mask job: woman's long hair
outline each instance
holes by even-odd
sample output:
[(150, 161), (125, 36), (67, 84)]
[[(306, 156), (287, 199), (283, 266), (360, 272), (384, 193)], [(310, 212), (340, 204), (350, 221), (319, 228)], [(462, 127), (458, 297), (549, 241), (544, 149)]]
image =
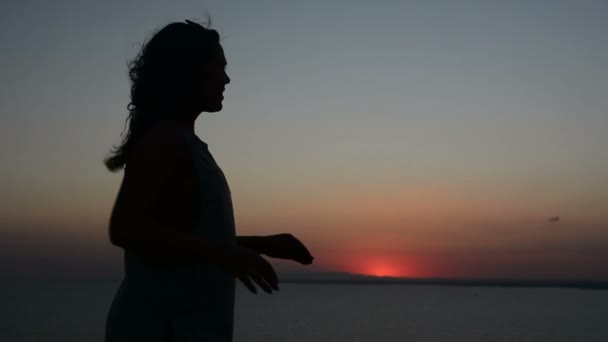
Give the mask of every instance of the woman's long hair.
[(144, 43), (139, 53), (128, 65), (131, 84), (130, 95), (131, 100), (127, 107), (129, 112), (125, 122), (129, 126), (126, 135), (121, 134), (122, 140), (120, 147), (113, 146), (110, 156), (104, 159), (104, 164), (110, 171), (115, 172), (123, 168), (129, 159), (130, 150), (134, 143), (150, 125), (160, 118), (170, 118), (184, 103), (193, 93), (193, 89), (196, 79), (202, 77), (201, 71), (207, 61), (211, 59), (219, 44), (219, 34), (206, 26), (187, 20), (185, 23), (179, 22), (171, 23), (156, 32), (148, 41)]

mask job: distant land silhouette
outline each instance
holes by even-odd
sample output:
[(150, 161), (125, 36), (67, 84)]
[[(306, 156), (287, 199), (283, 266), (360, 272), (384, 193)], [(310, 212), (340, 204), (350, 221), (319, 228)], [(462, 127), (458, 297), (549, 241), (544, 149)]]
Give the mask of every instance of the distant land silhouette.
[[(548, 288), (568, 288), (602, 290), (608, 290), (608, 280), (560, 279), (509, 279), (487, 278), (418, 278), (375, 276), (341, 272), (289, 270), (281, 270), (279, 277), (280, 283), (323, 284), (385, 284), (449, 286), (492, 287), (525, 287)], [(52, 283), (66, 281), (77, 283), (77, 281), (114, 282), (120, 280), (114, 272), (107, 272), (97, 275), (90, 274), (84, 277), (80, 274), (26, 274), (12, 275), (5, 272), (0, 279), (3, 286), (19, 286), (33, 282), (48, 282)]]
[(329, 284), (389, 284), (422, 285), (459, 286), (502, 287), (535, 287), (568, 288), (608, 290), (608, 281), (587, 280), (533, 279), (503, 279), (481, 278), (415, 278), (399, 277), (377, 276), (364, 275), (345, 272), (325, 272), (299, 271), (297, 272), (283, 272), (280, 281), (288, 283)]

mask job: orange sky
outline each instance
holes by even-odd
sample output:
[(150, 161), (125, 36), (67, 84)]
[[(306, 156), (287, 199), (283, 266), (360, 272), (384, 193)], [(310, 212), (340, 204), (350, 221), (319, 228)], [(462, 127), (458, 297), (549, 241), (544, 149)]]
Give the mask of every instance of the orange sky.
[[(483, 192), (443, 185), (421, 186), (362, 185), (324, 190), (295, 186), (270, 193), (251, 185), (244, 189), (239, 187), (243, 182), (236, 179), (232, 185), (238, 233), (242, 235), (261, 235), (290, 232), (303, 240), (315, 256), (315, 263), (311, 268), (286, 263), (287, 269), (337, 271), (382, 276), (426, 277), (585, 278), (608, 278), (604, 265), (608, 258), (606, 251), (608, 236), (606, 223), (593, 205), (568, 213), (567, 207), (577, 207), (575, 200), (556, 211), (563, 215), (559, 222), (548, 222), (547, 218), (554, 213), (550, 204), (560, 204), (560, 200), (547, 198), (543, 201), (528, 199), (513, 191), (489, 198), (481, 196)], [(88, 188), (71, 189), (67, 193), (74, 197), (59, 197), (55, 200), (42, 196), (21, 202), (21, 209), (36, 213), (26, 218), (4, 219), (10, 233), (4, 244), (11, 244), (4, 252), (18, 258), (31, 253), (48, 253), (65, 261), (71, 251), (84, 258), (119, 260), (119, 250), (108, 243), (106, 225), (120, 177), (114, 174), (111, 187), (99, 192), (106, 195), (98, 206), (86, 194), (96, 192)], [(20, 238), (26, 243), (18, 249)], [(115, 265), (117, 272), (121, 265)]]

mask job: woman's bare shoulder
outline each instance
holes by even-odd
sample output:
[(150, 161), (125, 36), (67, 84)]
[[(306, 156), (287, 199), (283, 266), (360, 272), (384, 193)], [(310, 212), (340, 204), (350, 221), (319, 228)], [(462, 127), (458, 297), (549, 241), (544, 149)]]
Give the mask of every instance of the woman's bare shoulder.
[(170, 120), (160, 120), (150, 126), (134, 144), (132, 151), (131, 157), (128, 164), (133, 164), (137, 167), (147, 168), (164, 164), (180, 164), (186, 154), (186, 143), (185, 138), (181, 129), (176, 123)]

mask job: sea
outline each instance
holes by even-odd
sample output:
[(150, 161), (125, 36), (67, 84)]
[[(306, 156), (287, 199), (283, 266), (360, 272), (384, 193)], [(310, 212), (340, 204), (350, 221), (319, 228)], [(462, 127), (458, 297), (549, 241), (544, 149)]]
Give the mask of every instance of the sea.
[[(397, 284), (324, 284), (282, 283), (280, 291), (272, 294), (248, 292), (239, 282), (237, 286), (235, 322), (235, 342), (284, 342), (317, 341), (348, 342), (479, 341), (575, 341), (608, 342), (608, 290), (597, 290), (566, 288), (487, 287)], [(2, 296), (0, 307), (0, 341), (31, 342), (103, 341), (105, 318), (120, 280), (30, 280), (10, 281), (0, 284)]]

